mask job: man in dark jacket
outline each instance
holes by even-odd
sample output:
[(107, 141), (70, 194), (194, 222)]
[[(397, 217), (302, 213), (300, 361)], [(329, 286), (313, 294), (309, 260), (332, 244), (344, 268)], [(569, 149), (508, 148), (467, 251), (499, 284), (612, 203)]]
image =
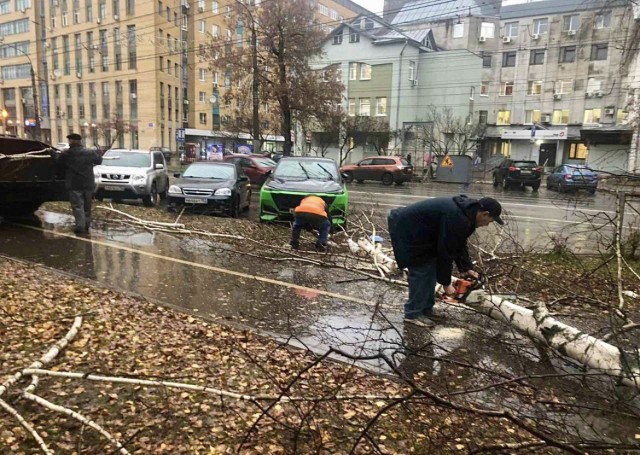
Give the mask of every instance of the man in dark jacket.
[(454, 260), (460, 272), (477, 277), (477, 273), (473, 269), (467, 247), (467, 238), (472, 235), (477, 227), (487, 226), (494, 221), (502, 225), (503, 221), (500, 217), (502, 209), (498, 201), (488, 197), (477, 200), (462, 195), (454, 197), (441, 197), (423, 201), (392, 211), (388, 218), (389, 231), (396, 260), (400, 269), (408, 268), (409, 298), (404, 308), (405, 321), (424, 326), (434, 323), (428, 318), (433, 316), (433, 307), (435, 303), (435, 283), (443, 284), (446, 294), (451, 295), (456, 292), (451, 283), (452, 268)]
[(85, 234), (89, 232), (91, 220), (91, 203), (95, 187), (95, 180), (93, 167), (102, 163), (102, 158), (97, 152), (90, 150), (84, 148), (81, 142), (82, 138), (79, 134), (73, 133), (67, 136), (70, 145), (69, 149), (63, 152), (59, 158), (65, 167), (66, 175), (65, 181), (76, 224), (74, 231), (77, 234)]

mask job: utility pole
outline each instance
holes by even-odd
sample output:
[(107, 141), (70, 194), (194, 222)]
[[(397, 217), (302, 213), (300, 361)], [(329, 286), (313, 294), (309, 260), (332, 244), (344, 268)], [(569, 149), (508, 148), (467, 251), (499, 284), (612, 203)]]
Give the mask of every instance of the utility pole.
[(41, 141), (41, 131), (40, 112), (38, 104), (38, 99), (36, 81), (35, 71), (31, 62), (30, 68), (32, 89), (32, 94), (34, 105), (35, 127), (35, 133), (34, 135), (36, 140)]
[(260, 129), (260, 115), (259, 110), (260, 106), (259, 93), (259, 72), (257, 48), (257, 36), (255, 19), (253, 15), (251, 15), (251, 27), (252, 63), (253, 81), (252, 81), (253, 111), (252, 120), (253, 152), (258, 154), (261, 150)]

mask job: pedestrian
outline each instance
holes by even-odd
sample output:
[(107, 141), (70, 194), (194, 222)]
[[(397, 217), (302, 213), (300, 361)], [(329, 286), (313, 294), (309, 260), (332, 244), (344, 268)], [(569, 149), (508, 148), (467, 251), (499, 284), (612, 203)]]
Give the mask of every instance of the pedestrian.
[(82, 146), (82, 137), (76, 133), (72, 133), (67, 136), (69, 143), (69, 149), (61, 153), (59, 158), (65, 167), (65, 184), (66, 188), (69, 192), (69, 198), (75, 220), (75, 226), (74, 233), (79, 234), (85, 234), (89, 232), (91, 221), (91, 204), (95, 187), (95, 180), (93, 167), (102, 163), (102, 158), (96, 151), (87, 149)]
[(412, 165), (412, 157), (411, 153), (408, 153), (406, 156), (407, 163), (410, 165)]
[(478, 274), (473, 269), (467, 246), (467, 238), (472, 235), (476, 228), (487, 226), (494, 221), (502, 225), (504, 223), (500, 216), (502, 211), (500, 203), (495, 199), (486, 197), (478, 200), (461, 195), (453, 197), (440, 197), (423, 201), (391, 211), (388, 220), (389, 231), (396, 260), (400, 269), (408, 268), (409, 299), (404, 306), (405, 321), (422, 326), (434, 325), (433, 319), (438, 319), (433, 310), (435, 302), (435, 287), (438, 282), (444, 286), (444, 290), (447, 295), (454, 295), (455, 289), (451, 284), (453, 261), (461, 273), (477, 278)]
[(302, 229), (312, 230), (313, 229), (318, 230), (318, 236), (315, 246), (317, 251), (325, 251), (331, 226), (331, 221), (327, 205), (323, 199), (317, 196), (307, 196), (301, 200), (300, 204), (295, 208), (294, 213), (295, 218), (293, 223), (290, 244), (293, 249), (297, 250), (299, 247), (299, 240)]

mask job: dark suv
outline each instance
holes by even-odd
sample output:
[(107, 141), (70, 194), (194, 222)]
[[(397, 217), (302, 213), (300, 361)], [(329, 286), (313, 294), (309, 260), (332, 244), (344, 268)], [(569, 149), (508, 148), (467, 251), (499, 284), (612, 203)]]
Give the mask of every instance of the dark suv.
[(537, 191), (540, 187), (542, 175), (544, 174), (544, 168), (540, 166), (534, 161), (506, 159), (493, 171), (493, 183), (494, 187), (502, 186), (505, 189), (516, 186), (521, 187), (528, 186), (532, 187), (533, 191)]

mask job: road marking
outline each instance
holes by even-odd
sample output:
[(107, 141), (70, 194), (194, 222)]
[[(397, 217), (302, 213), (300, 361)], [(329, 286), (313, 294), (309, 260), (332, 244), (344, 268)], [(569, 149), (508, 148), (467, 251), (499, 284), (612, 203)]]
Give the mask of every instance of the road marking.
[[(412, 195), (400, 193), (380, 193), (356, 191), (349, 190), (349, 194), (356, 194), (398, 197), (403, 197), (415, 199), (432, 199), (441, 196), (430, 196)], [(560, 210), (568, 210), (562, 207), (553, 205), (546, 205), (528, 204), (509, 202), (504, 202), (500, 201), (501, 205), (506, 206), (516, 206), (536, 208), (548, 208)], [(600, 213), (615, 214), (615, 211), (600, 210), (594, 209), (583, 209), (576, 207), (571, 207), (571, 209), (586, 212)], [(628, 211), (625, 213), (633, 213)]]
[(287, 282), (269, 278), (221, 268), (189, 261), (133, 248), (75, 235), (16, 223), (17, 226), (34, 230), (89, 243), (145, 256), (152, 258), (203, 269), (233, 276), (250, 279), (295, 290), (310, 292), (334, 298), (374, 307), (379, 306), (391, 308), (385, 304), (380, 305), (376, 303), (350, 296), (314, 288), (299, 285)]
[[(526, 216), (516, 215), (510, 215), (510, 214), (506, 217), (507, 221), (510, 219), (519, 219), (535, 221), (545, 221), (569, 224), (578, 225), (588, 223), (587, 221), (575, 221), (559, 219), (549, 218), (543, 218)], [(389, 204), (374, 202), (351, 200), (350, 202), (354, 204), (369, 205), (373, 205), (385, 207), (393, 207), (395, 208), (404, 207), (404, 205), (393, 204)], [(598, 227), (608, 226), (608, 223), (595, 223), (593, 224), (589, 224), (589, 226)], [(640, 227), (626, 227), (623, 229), (629, 229), (636, 230), (640, 229)]]

